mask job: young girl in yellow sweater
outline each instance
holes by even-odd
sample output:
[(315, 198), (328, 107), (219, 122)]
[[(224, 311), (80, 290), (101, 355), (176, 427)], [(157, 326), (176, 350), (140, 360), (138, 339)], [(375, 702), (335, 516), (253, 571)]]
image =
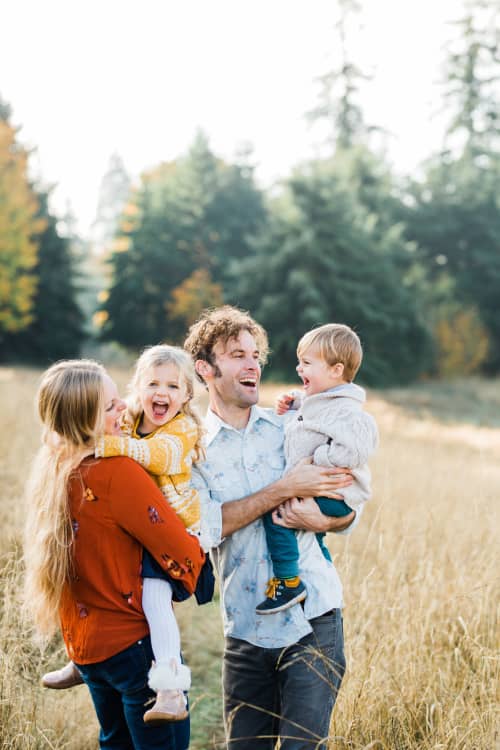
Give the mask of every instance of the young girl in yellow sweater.
[[(190, 356), (180, 348), (166, 345), (158, 345), (146, 349), (137, 361), (133, 378), (129, 386), (129, 397), (121, 435), (103, 435), (95, 446), (95, 457), (127, 456), (137, 461), (153, 476), (169, 504), (181, 519), (189, 533), (200, 536), (200, 505), (198, 493), (189, 486), (192, 463), (202, 457), (201, 435), (202, 431), (200, 418), (191, 406), (194, 390), (194, 370)], [(142, 573), (144, 579), (142, 605), (150, 628), (152, 648), (156, 659), (149, 673), (149, 686), (157, 692), (157, 699), (153, 707), (144, 714), (146, 723), (181, 720), (187, 716), (184, 692), (190, 688), (190, 670), (181, 662), (179, 629), (172, 609), (172, 597), (180, 600), (187, 596), (182, 586), (176, 579), (180, 573), (175, 568), (169, 569), (169, 580), (150, 554), (144, 549)], [(213, 590), (213, 577), (210, 566), (201, 577), (207, 588), (197, 600), (201, 603), (209, 599)], [(60, 672), (47, 674), (42, 680), (47, 687), (67, 687), (71, 684), (60, 684)], [(151, 507), (149, 513), (151, 523), (162, 523), (161, 510)]]

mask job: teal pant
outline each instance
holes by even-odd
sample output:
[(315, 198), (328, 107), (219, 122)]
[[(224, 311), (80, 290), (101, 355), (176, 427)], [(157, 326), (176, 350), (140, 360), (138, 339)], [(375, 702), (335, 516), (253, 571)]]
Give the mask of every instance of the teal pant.
[[(298, 545), (295, 531), (275, 524), (272, 519), (272, 513), (264, 515), (264, 524), (268, 549), (271, 557), (275, 578), (292, 578), (299, 575), (299, 556)], [(341, 517), (349, 514), (353, 511), (344, 501), (322, 497), (315, 498), (322, 513), (330, 517)], [(322, 552), (326, 559), (331, 560), (331, 556), (324, 542), (325, 533), (318, 533), (316, 536)]]

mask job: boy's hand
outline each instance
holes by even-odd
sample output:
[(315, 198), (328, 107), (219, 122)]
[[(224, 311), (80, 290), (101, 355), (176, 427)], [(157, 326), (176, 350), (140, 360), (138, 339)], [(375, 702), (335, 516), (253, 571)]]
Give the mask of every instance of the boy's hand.
[(295, 395), (292, 393), (285, 393), (278, 396), (276, 403), (275, 410), (278, 415), (282, 415), (286, 413), (290, 408), (292, 404), (295, 399)]

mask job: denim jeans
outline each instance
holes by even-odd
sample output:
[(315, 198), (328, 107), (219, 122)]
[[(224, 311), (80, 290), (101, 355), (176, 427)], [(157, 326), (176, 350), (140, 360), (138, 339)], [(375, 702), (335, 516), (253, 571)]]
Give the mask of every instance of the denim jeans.
[(156, 696), (147, 685), (147, 677), (153, 657), (149, 635), (128, 648), (104, 661), (95, 664), (77, 665), (90, 691), (100, 726), (99, 742), (101, 748), (116, 750), (187, 750), (189, 745), (190, 731), (189, 717), (183, 721), (152, 727), (144, 723), (143, 715), (147, 709), (144, 704)]
[(281, 750), (313, 750), (327, 747), (330, 719), (345, 669), (342, 618), (340, 609), (335, 609), (311, 621), (313, 632), (292, 646), (281, 649), (265, 649), (234, 638), (226, 638), (223, 668), (224, 715), (228, 750), (273, 750), (279, 736)]

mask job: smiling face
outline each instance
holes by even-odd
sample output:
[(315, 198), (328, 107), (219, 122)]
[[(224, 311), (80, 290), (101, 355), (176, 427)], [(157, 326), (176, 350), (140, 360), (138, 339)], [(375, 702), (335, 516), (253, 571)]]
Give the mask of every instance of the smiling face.
[(343, 375), (344, 366), (340, 363), (330, 366), (320, 355), (312, 346), (299, 356), (299, 363), (296, 369), (299, 376), (303, 382), (306, 395), (314, 395), (328, 390), (345, 382)]
[(168, 363), (149, 368), (141, 379), (139, 390), (139, 397), (143, 411), (143, 415), (139, 426), (140, 432), (149, 433), (167, 423), (177, 415), (189, 398), (187, 386), (175, 363)]
[(204, 360), (198, 360), (196, 364), (197, 370), (207, 385), (209, 392), (211, 409), (227, 422), (238, 428), (244, 426), (248, 420), (251, 406), (257, 403), (259, 395), (259, 387), (261, 375), (261, 367), (259, 359), (259, 351), (255, 338), (244, 328), (237, 336), (224, 341), (218, 341), (213, 348), (212, 355), (212, 364)]
[(104, 433), (110, 435), (119, 435), (121, 432), (121, 414), (126, 406), (125, 402), (119, 397), (118, 391), (116, 385), (107, 373), (104, 377)]

